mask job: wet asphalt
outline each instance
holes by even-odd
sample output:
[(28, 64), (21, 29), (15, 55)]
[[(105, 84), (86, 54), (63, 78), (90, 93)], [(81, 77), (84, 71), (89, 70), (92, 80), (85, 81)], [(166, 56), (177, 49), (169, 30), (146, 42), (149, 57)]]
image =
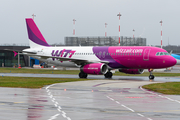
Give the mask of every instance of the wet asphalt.
[[(104, 76), (95, 76), (91, 75), (87, 78), (96, 80), (87, 81), (64, 83), (50, 85), (40, 89), (9, 88), (1, 87), (0, 90), (0, 120), (66, 120), (133, 120), (180, 120), (180, 95), (166, 95), (155, 93), (151, 91), (147, 91), (141, 88), (142, 85), (154, 83), (159, 82), (180, 81), (180, 77), (156, 77), (154, 82), (149, 81), (148, 77), (139, 77), (131, 76), (133, 77), (121, 76), (113, 76), (113, 79), (104, 79)], [(78, 78), (78, 76), (74, 75), (36, 74), (22, 74), (4, 73), (0, 73), (0, 76), (12, 76), (35, 77), (42, 77), (65, 78)]]

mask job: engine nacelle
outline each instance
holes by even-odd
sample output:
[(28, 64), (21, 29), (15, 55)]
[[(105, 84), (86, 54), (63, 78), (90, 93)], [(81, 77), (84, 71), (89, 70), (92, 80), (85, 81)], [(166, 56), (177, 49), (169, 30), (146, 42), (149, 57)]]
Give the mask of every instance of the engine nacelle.
[(82, 69), (79, 69), (85, 73), (90, 74), (96, 74), (97, 75), (102, 74), (106, 74), (106, 73), (108, 70), (108, 68), (106, 64), (100, 63), (94, 63), (90, 64), (87, 64), (80, 68)]
[(119, 69), (119, 72), (122, 72), (128, 74), (142, 74), (144, 71), (144, 69)]

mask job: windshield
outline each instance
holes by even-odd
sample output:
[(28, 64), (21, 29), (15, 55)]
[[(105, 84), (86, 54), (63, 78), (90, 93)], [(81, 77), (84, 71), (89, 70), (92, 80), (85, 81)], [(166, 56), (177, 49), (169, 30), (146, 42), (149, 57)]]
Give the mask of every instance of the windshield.
[(165, 52), (158, 52), (157, 51), (156, 56), (169, 55), (171, 55), (169, 53)]

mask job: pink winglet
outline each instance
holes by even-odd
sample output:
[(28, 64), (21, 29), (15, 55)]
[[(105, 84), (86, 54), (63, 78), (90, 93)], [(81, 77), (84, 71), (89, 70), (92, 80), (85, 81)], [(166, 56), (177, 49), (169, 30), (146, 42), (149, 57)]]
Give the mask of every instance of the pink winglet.
[(15, 58), (18, 53), (14, 51), (13, 50), (14, 54), (14, 56)]

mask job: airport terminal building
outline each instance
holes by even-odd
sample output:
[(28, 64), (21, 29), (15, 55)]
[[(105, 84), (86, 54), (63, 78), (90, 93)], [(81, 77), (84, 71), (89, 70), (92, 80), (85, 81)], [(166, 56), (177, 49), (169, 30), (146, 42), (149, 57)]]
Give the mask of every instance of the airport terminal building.
[[(65, 37), (64, 42), (66, 47), (67, 46), (80, 46), (78, 45), (85, 46), (119, 46), (119, 37), (115, 36), (110, 36), (108, 37)], [(136, 37), (138, 38), (127, 37), (121, 36), (120, 42), (121, 46), (146, 46), (146, 38)]]
[[(6, 50), (4, 49), (17, 50), (22, 51), (24, 49), (29, 48), (29, 46), (18, 46), (14, 45), (10, 46), (3, 45), (5, 46), (0, 46), (0, 67), (18, 67), (18, 55), (14, 56), (14, 52)], [(19, 60), (21, 67), (29, 67), (31, 66), (32, 68), (33, 64), (39, 64), (39, 60), (37, 60), (28, 56), (24, 55), (19, 55)]]

